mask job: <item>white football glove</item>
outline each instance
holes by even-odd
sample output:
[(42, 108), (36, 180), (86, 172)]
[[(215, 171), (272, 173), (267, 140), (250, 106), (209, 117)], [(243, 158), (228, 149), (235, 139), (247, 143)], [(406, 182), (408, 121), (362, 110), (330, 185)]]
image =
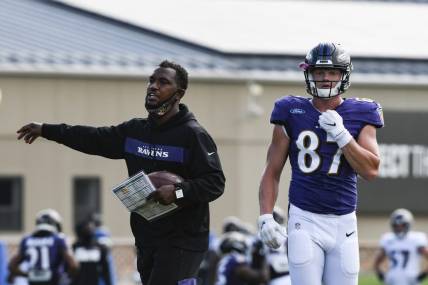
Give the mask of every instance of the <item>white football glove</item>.
[(336, 142), (341, 149), (346, 145), (352, 140), (352, 136), (349, 132), (344, 126), (342, 117), (334, 110), (328, 110), (324, 112), (319, 116), (319, 123), (320, 127), (326, 131)]
[(261, 241), (272, 248), (276, 249), (280, 247), (281, 245), (285, 244), (287, 237), (286, 229), (275, 221), (272, 214), (265, 214), (258, 217), (258, 222)]

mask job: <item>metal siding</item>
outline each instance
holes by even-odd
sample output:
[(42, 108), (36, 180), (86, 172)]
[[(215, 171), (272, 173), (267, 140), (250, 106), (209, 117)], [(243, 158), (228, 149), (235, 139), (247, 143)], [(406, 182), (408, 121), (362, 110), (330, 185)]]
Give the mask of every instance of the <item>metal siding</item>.
[[(77, 69), (91, 72), (91, 68), (99, 73), (107, 67), (117, 72), (133, 70), (137, 73), (165, 58), (180, 62), (190, 70), (214, 75), (225, 74), (232, 77), (235, 71), (250, 75), (254, 72), (300, 72), (297, 66), (305, 56), (281, 55), (227, 54), (182, 41), (148, 30), (74, 8), (48, 0), (1, 0), (0, 5), (0, 39), (0, 71), (15, 66), (15, 70), (38, 71)], [(418, 60), (400, 59), (354, 58), (354, 73), (369, 74), (428, 75), (428, 59)]]

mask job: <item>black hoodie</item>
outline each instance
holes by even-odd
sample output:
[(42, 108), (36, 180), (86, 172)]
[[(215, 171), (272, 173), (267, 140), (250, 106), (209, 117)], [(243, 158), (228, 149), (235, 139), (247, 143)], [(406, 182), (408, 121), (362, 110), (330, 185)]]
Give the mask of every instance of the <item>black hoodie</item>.
[(178, 174), (186, 180), (181, 184), (184, 195), (180, 202), (187, 205), (169, 215), (149, 223), (136, 213), (131, 213), (131, 227), (136, 241), (136, 245), (140, 247), (156, 246), (167, 244), (191, 250), (206, 250), (208, 246), (209, 218), (209, 208), (208, 203), (218, 198), (224, 191), (225, 179), (221, 166), (215, 143), (207, 132), (197, 121), (193, 115), (184, 104), (180, 104), (180, 111), (162, 125), (157, 125), (152, 119), (133, 119), (116, 126), (107, 127), (71, 126), (64, 124), (55, 125), (43, 123), (42, 136), (84, 153), (101, 156), (113, 159), (125, 159), (130, 177), (143, 169), (146, 173), (163, 170)]

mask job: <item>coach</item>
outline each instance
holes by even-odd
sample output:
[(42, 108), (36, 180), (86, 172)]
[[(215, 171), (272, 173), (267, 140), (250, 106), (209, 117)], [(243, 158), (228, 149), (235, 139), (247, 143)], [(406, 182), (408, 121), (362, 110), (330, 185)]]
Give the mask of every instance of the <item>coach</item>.
[(150, 77), (145, 100), (145, 107), (149, 114), (147, 118), (130, 120), (116, 126), (106, 127), (74, 126), (63, 124), (50, 124), (30, 123), (17, 130), (18, 138), (30, 144), (40, 136), (57, 142), (84, 153), (115, 159), (125, 159), (130, 177), (143, 169), (147, 173), (161, 170), (165, 170), (178, 174), (185, 179), (183, 183), (160, 186), (156, 191), (152, 198), (165, 205), (176, 203), (184, 206), (172, 214), (151, 222), (147, 221), (136, 213), (131, 213), (131, 225), (138, 253), (137, 265), (144, 285), (167, 285), (184, 284), (193, 283), (204, 254), (208, 247), (209, 219), (209, 203), (221, 196), (224, 190), (225, 180), (215, 143), (207, 132), (198, 122), (185, 105), (179, 103), (186, 91), (188, 84), (188, 73), (182, 66), (168, 61), (163, 61)]

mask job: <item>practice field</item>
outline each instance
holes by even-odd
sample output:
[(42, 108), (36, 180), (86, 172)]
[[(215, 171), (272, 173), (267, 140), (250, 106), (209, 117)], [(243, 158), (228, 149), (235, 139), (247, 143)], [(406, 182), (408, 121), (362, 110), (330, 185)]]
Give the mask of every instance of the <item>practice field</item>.
[[(383, 283), (381, 283), (377, 280), (376, 276), (372, 275), (360, 275), (359, 280), (359, 285), (383, 285)], [(422, 285), (428, 285), (428, 280), (424, 280), (426, 281), (421, 284)]]

